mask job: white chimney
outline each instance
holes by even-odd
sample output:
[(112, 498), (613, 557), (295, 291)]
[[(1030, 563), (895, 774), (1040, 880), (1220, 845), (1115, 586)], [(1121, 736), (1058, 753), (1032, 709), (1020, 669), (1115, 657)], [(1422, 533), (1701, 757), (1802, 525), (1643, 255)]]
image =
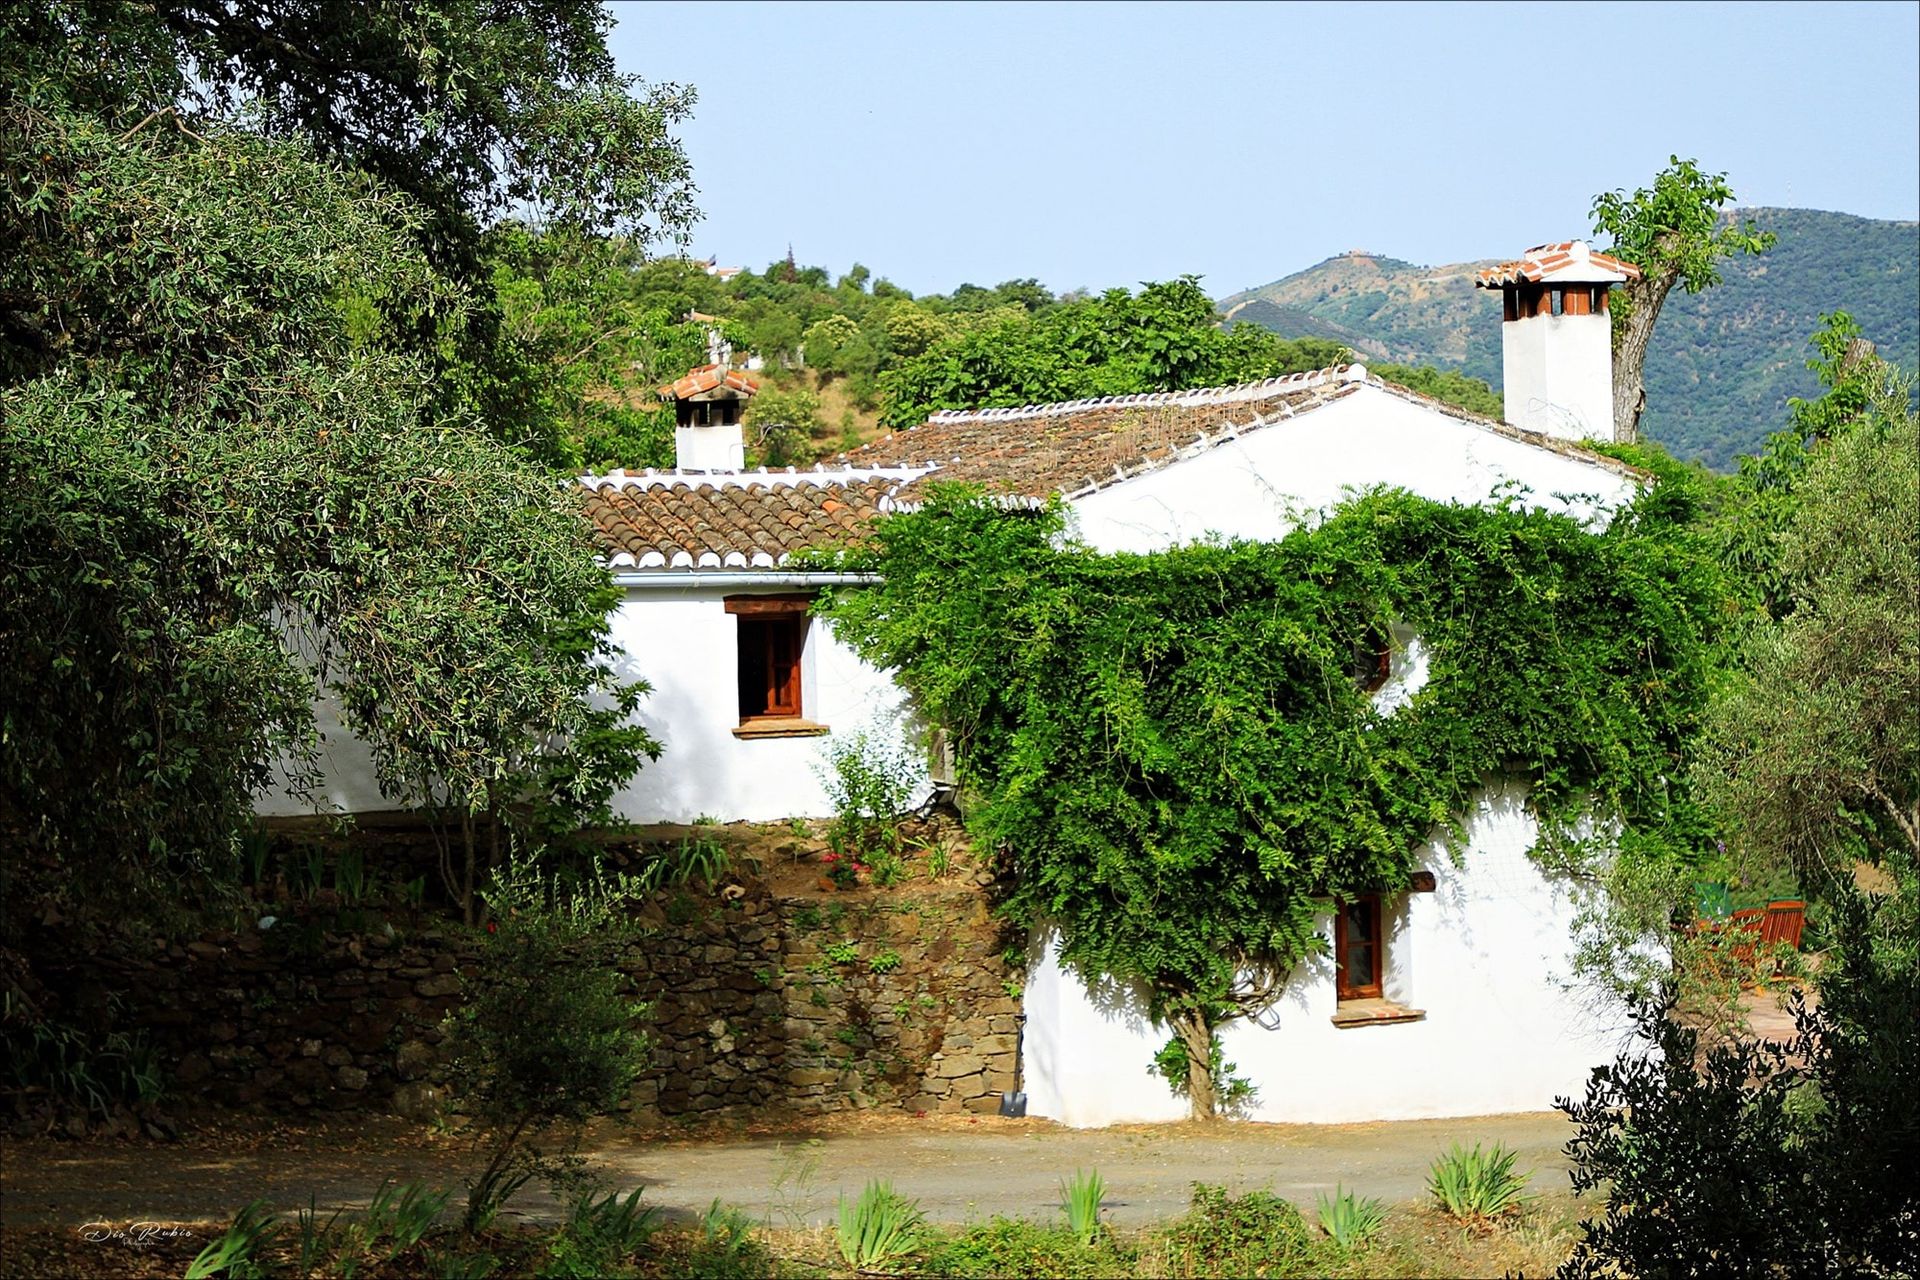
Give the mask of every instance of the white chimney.
[(744, 468), (744, 437), (741, 422), (746, 403), (758, 389), (758, 383), (744, 373), (717, 363), (696, 368), (675, 382), (658, 388), (662, 397), (675, 403), (675, 469), (683, 471), (737, 471)]
[(1527, 250), (1522, 259), (1478, 273), (1477, 286), (1503, 292), (1503, 372), (1505, 419), (1512, 425), (1568, 440), (1612, 439), (1613, 423), (1610, 287), (1640, 277), (1638, 266), (1591, 250), (1586, 242), (1577, 240), (1543, 245)]

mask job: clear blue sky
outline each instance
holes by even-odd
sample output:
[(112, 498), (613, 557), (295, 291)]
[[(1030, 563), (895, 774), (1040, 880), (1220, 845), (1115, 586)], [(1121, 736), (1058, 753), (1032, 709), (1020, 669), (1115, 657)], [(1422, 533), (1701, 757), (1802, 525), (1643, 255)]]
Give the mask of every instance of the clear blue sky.
[(649, 3), (616, 6), (615, 56), (625, 72), (698, 86), (696, 116), (681, 132), (701, 192), (693, 252), (757, 269), (786, 252), (839, 273), (856, 261), (918, 293), (1033, 275), (1057, 291), (1199, 273), (1215, 297), (1266, 282), (1353, 247), (1429, 264), (1508, 254), (1542, 241), (1587, 233), (1593, 193), (1643, 184), (1675, 153), (1727, 174), (1742, 204), (1808, 207), (1911, 220), (1920, 209), (1920, 4), (1537, 4), (1302, 5)]

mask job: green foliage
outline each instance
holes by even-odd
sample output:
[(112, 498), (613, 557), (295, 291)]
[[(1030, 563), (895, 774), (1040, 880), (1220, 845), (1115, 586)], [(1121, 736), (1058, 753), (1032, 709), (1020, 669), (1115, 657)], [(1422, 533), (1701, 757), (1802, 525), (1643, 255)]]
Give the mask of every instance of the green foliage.
[(892, 947), (886, 947), (871, 957), (868, 962), (869, 971), (877, 975), (883, 975), (899, 968), (903, 962), (901, 956)]
[(1699, 776), (1723, 815), (1730, 844), (1784, 860), (1806, 883), (1824, 883), (1823, 869), (1842, 869), (1858, 858), (1883, 859), (1892, 848), (1920, 854), (1920, 728), (1912, 709), (1920, 703), (1920, 420), (1908, 406), (1906, 390), (1869, 356), (1844, 365), (1852, 335), (1841, 316), (1819, 340), (1832, 390), (1824, 400), (1796, 407), (1796, 425), (1741, 475), (1750, 493), (1737, 549), (1752, 568), (1757, 593), (1772, 615), (1742, 638), (1740, 667), (1717, 696)]
[(1144, 286), (1137, 295), (1122, 289), (1109, 290), (1099, 298), (1052, 307), (1036, 316), (1023, 309), (1009, 311), (993, 323), (964, 328), (898, 364), (881, 376), (886, 396), (883, 422), (909, 427), (937, 409), (1002, 406), (1239, 382), (1318, 367), (1338, 360), (1340, 348), (1321, 343), (1289, 343), (1251, 325), (1226, 330), (1216, 327), (1212, 304), (1192, 276)]
[(878, 1179), (869, 1182), (855, 1202), (841, 1196), (835, 1237), (841, 1256), (852, 1269), (861, 1272), (894, 1270), (918, 1249), (925, 1217), (916, 1203), (896, 1193), (890, 1183)]
[(656, 1227), (654, 1209), (640, 1207), (642, 1188), (637, 1187), (623, 1198), (614, 1191), (598, 1197), (589, 1186), (573, 1199), (566, 1223), (549, 1244), (549, 1255), (539, 1274), (554, 1277), (574, 1277), (589, 1280), (614, 1274), (616, 1268), (645, 1248)]
[(1266, 1191), (1250, 1191), (1234, 1198), (1224, 1187), (1195, 1183), (1188, 1213), (1168, 1226), (1155, 1246), (1155, 1274), (1172, 1277), (1250, 1276), (1284, 1274), (1311, 1258), (1313, 1243), (1304, 1220), (1293, 1204)]
[(499, 317), (487, 371), (471, 373), (474, 398), (487, 397), (491, 411), (513, 417), (501, 433), (514, 443), (571, 470), (672, 465), (674, 412), (656, 389), (707, 360), (707, 326), (687, 320), (685, 309), (672, 309), (638, 293), (633, 277), (642, 257), (638, 244), (555, 229), (539, 232), (512, 221), (491, 229), (482, 246)]
[(1470, 1150), (1456, 1143), (1446, 1154), (1436, 1159), (1430, 1169), (1427, 1190), (1442, 1210), (1463, 1223), (1474, 1226), (1490, 1226), (1502, 1217), (1518, 1212), (1524, 1205), (1528, 1176), (1513, 1171), (1518, 1154), (1497, 1143), (1485, 1152), (1477, 1142)]
[(1067, 1220), (1068, 1229), (1082, 1248), (1090, 1248), (1101, 1232), (1100, 1210), (1105, 1196), (1105, 1184), (1097, 1170), (1084, 1172), (1076, 1170), (1074, 1177), (1061, 1183), (1061, 1208)]
[(343, 1210), (335, 1210), (323, 1226), (320, 1222), (316, 1196), (310, 1192), (309, 1207), (295, 1212), (298, 1243), (298, 1272), (303, 1276), (310, 1273), (337, 1248), (338, 1240), (336, 1232)]
[(51, 96), (7, 96), (0, 123), (11, 165), (0, 187), (0, 237), (23, 248), (0, 261), (0, 295), (21, 300), (0, 341), (0, 478), (17, 497), (0, 514), (0, 627), (11, 639), (1, 683), (0, 784), (34, 844), (74, 868), (130, 875), (231, 866), (255, 793), (278, 783), (271, 763), (284, 752), (295, 788), (312, 781), (314, 692), (322, 681), (339, 694), (351, 725), (373, 744), (379, 782), (394, 799), (497, 813), (506, 795), (548, 797), (571, 816), (595, 812), (653, 743), (624, 722), (637, 695), (613, 676), (605, 619), (615, 601), (572, 498), (468, 421), (428, 416), (428, 362), (399, 340), (405, 307), (433, 311), (444, 325), (467, 308), (408, 243), (421, 212), (290, 145), (215, 126), (193, 136), (160, 124), (126, 137)]
[(451, 1079), (456, 1094), (472, 1115), (494, 1133), (490, 1163), (469, 1192), (468, 1230), (474, 1230), (536, 1166), (538, 1154), (526, 1141), (558, 1121), (581, 1121), (621, 1100), (645, 1061), (649, 1040), (636, 1025), (646, 1010), (625, 995), (618, 961), (637, 935), (627, 909), (641, 891), (635, 883), (594, 876), (569, 892), (521, 861), (503, 871), (486, 897), (496, 924), (484, 935), (477, 975), (463, 979), (463, 1000), (449, 1020), (453, 1049)]
[(1567, 1278), (1633, 1274), (1768, 1276), (1784, 1274), (1892, 1275), (1911, 1264), (1920, 1234), (1920, 1212), (1903, 1171), (1920, 1162), (1920, 1104), (1908, 1084), (1920, 1070), (1920, 885), (1911, 859), (1898, 859), (1898, 893), (1870, 899), (1843, 880), (1828, 889), (1834, 905), (1837, 964), (1822, 973), (1818, 1009), (1795, 997), (1793, 1043), (1739, 1040), (1701, 1052), (1696, 1033), (1672, 1019), (1669, 999), (1644, 1007), (1639, 1016), (1641, 1036), (1655, 1048), (1595, 1069), (1583, 1099), (1557, 1101), (1580, 1128), (1568, 1147), (1576, 1190), (1604, 1188), (1604, 1210), (1584, 1224), (1585, 1236), (1560, 1273)]
[(1040, 1280), (1083, 1278), (1089, 1280), (1133, 1273), (1137, 1260), (1134, 1249), (1105, 1235), (1092, 1247), (1085, 1246), (1071, 1229), (996, 1216), (951, 1233), (931, 1235), (912, 1274), (961, 1280), (996, 1280), (1031, 1277)]
[[(929, 718), (949, 732), (977, 846), (1001, 851), (1009, 881), (1003, 913), (1020, 924), (1055, 923), (1064, 960), (1087, 980), (1139, 984), (1155, 1018), (1205, 1021), (1260, 1007), (1297, 963), (1321, 945), (1315, 926), (1326, 899), (1404, 886), (1415, 849), (1455, 826), (1489, 776), (1523, 779), (1546, 834), (1541, 852), (1591, 873), (1598, 854), (1576, 839), (1586, 819), (1617, 829), (1621, 862), (1694, 864), (1712, 840), (1683, 776), (1711, 679), (1727, 588), (1706, 549), (1656, 489), (1599, 531), (1504, 496), (1488, 506), (1441, 505), (1393, 491), (1362, 495), (1272, 544), (1193, 545), (1153, 555), (1101, 555), (1066, 539), (1059, 509), (1019, 513), (936, 487), (924, 511), (883, 521), (871, 551), (848, 561), (881, 573), (878, 586), (837, 593), (824, 609), (870, 663), (895, 670)], [(1386, 714), (1348, 676), (1355, 641), (1397, 622), (1413, 628), (1427, 649), (1430, 681), (1408, 704)]]
[(675, 1269), (668, 1274), (684, 1275), (690, 1280), (760, 1280), (775, 1273), (774, 1261), (766, 1245), (755, 1236), (752, 1222), (743, 1212), (716, 1199), (701, 1217), (697, 1236), (684, 1260), (684, 1269)]
[(820, 404), (817, 396), (804, 389), (785, 390), (770, 386), (757, 393), (748, 404), (743, 423), (752, 433), (749, 437), (765, 466), (785, 466), (811, 461), (813, 438), (824, 430), (819, 414)]
[(1802, 364), (1797, 351), (1806, 334), (1823, 325), (1839, 300), (1892, 366), (1910, 375), (1920, 367), (1920, 314), (1914, 306), (1912, 279), (1917, 266), (1913, 226), (1808, 210), (1754, 209), (1742, 213), (1778, 241), (1763, 257), (1724, 259), (1720, 266), (1724, 279), (1709, 292), (1668, 297), (1653, 337), (1646, 368), (1647, 432), (1682, 457), (1697, 458), (1720, 470), (1731, 470), (1765, 446), (1767, 433), (1789, 414), (1793, 400), (1819, 394), (1819, 371)]
[(372, 1198), (361, 1226), (367, 1246), (371, 1246), (383, 1240), (387, 1242), (386, 1257), (390, 1260), (410, 1250), (434, 1229), (450, 1198), (449, 1191), (430, 1191), (421, 1183), (394, 1184), (384, 1181)]
[(227, 1277), (231, 1280), (257, 1280), (265, 1274), (260, 1258), (265, 1249), (270, 1246), (279, 1229), (278, 1219), (268, 1209), (264, 1201), (255, 1200), (241, 1209), (221, 1238), (209, 1244), (190, 1263), (185, 1274), (187, 1280), (210, 1280), (214, 1277)]
[(1377, 1198), (1359, 1198), (1337, 1185), (1332, 1198), (1321, 1192), (1317, 1202), (1317, 1215), (1321, 1226), (1335, 1246), (1344, 1253), (1349, 1253), (1363, 1246), (1384, 1227), (1386, 1219), (1385, 1205)]
[[(1211, 1048), (1207, 1065), (1207, 1075), (1212, 1085), (1214, 1105), (1222, 1112), (1232, 1114), (1251, 1104), (1258, 1092), (1249, 1079), (1237, 1074), (1237, 1063), (1226, 1060), (1223, 1040), (1216, 1034), (1211, 1037)], [(1155, 1073), (1163, 1078), (1176, 1097), (1189, 1097), (1194, 1073), (1187, 1048), (1181, 1036), (1176, 1034), (1170, 1038), (1155, 1055), (1152, 1065)]]
[(114, 1030), (96, 1034), (47, 1018), (10, 991), (4, 992), (4, 1008), (0, 1010), (0, 1049), (4, 1049), (4, 1089), (10, 1093), (44, 1093), (62, 1105), (79, 1108), (104, 1120), (118, 1105), (153, 1103), (165, 1092), (161, 1057), (144, 1032)]
[(825, 747), (825, 764), (815, 770), (836, 813), (826, 835), (833, 851), (844, 864), (857, 863), (872, 869), (876, 884), (890, 885), (905, 877), (899, 820), (924, 772), (920, 761), (896, 728), (871, 728), (832, 737)]
[(733, 863), (732, 856), (725, 844), (712, 835), (703, 834), (683, 839), (670, 849), (656, 850), (637, 876), (637, 883), (644, 892), (691, 884), (716, 885), (730, 873)]
[(1648, 277), (1672, 277), (1689, 293), (1697, 293), (1720, 282), (1720, 260), (1738, 254), (1759, 254), (1771, 247), (1775, 238), (1750, 224), (1726, 224), (1718, 212), (1735, 198), (1724, 174), (1704, 174), (1694, 160), (1671, 156), (1669, 167), (1655, 176), (1653, 187), (1605, 192), (1596, 197), (1591, 210), (1596, 232), (1612, 238), (1606, 252), (1639, 265)]
[(1652, 188), (1604, 193), (1596, 198), (1592, 210), (1597, 234), (1613, 237), (1607, 252), (1640, 266), (1641, 276), (1615, 287), (1611, 307), (1614, 365), (1614, 440), (1638, 440), (1638, 424), (1645, 405), (1643, 369), (1655, 322), (1670, 290), (1677, 283), (1690, 295), (1720, 283), (1720, 259), (1739, 254), (1758, 255), (1773, 247), (1774, 235), (1759, 231), (1752, 223), (1738, 224), (1723, 220), (1720, 210), (1735, 198), (1723, 174), (1704, 174), (1693, 161), (1672, 156), (1669, 167), (1656, 175)]
[(1426, 366), (1413, 366), (1388, 363), (1367, 364), (1368, 371), (1386, 381), (1406, 387), (1443, 402), (1496, 421), (1504, 418), (1503, 398), (1486, 383), (1455, 370), (1444, 370)]

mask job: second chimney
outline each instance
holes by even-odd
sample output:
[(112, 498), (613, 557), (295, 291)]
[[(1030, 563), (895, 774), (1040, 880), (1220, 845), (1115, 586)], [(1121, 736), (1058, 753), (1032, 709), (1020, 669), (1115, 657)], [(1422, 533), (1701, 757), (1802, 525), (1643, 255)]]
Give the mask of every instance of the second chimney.
[(687, 375), (658, 389), (662, 398), (674, 402), (676, 423), (676, 470), (705, 472), (736, 471), (744, 467), (744, 435), (741, 423), (745, 404), (758, 389), (758, 383), (748, 375), (717, 363), (693, 369)]
[(1503, 302), (1503, 382), (1505, 418), (1512, 425), (1568, 440), (1613, 438), (1610, 288), (1641, 276), (1636, 265), (1592, 251), (1586, 242), (1577, 240), (1533, 247), (1520, 259), (1483, 271), (1476, 277), (1478, 287), (1501, 290)]

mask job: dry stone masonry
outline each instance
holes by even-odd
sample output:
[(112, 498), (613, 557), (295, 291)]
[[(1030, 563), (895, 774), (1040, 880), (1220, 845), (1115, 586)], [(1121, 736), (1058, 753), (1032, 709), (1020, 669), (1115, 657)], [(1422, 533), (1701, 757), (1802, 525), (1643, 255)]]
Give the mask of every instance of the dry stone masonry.
[[(630, 1099), (635, 1114), (665, 1117), (768, 1109), (812, 1113), (880, 1107), (932, 1112), (991, 1111), (1015, 1084), (1020, 975), (1003, 954), (1008, 946), (979, 884), (916, 880), (893, 889), (777, 895), (760, 879), (737, 875), (719, 884), (665, 889), (643, 909), (649, 930), (628, 967), (632, 994), (651, 1004), (652, 1061)], [(144, 1036), (157, 1047), (176, 1099), (283, 1110), (372, 1108), (426, 1119), (445, 1106), (442, 1025), (477, 957), (460, 931), (355, 912), (345, 932), (339, 916), (323, 913), (248, 929), (213, 931), (186, 943), (131, 939), (66, 949), (67, 962), (46, 972), (68, 1016)]]

